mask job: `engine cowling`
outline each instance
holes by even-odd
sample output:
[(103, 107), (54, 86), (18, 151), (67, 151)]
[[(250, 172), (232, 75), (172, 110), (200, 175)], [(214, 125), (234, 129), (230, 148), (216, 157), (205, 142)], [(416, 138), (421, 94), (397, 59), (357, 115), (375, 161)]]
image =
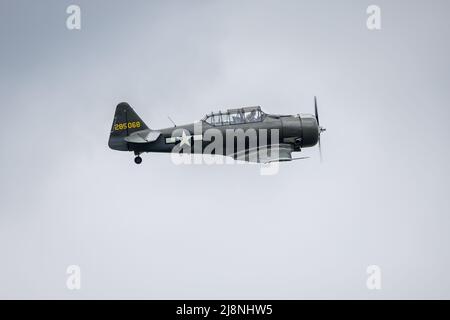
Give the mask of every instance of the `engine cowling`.
[(299, 147), (311, 147), (317, 144), (319, 139), (320, 129), (316, 119), (313, 115), (305, 115), (291, 116), (281, 117), (283, 141), (287, 143), (295, 143)]
[(301, 146), (304, 147), (310, 147), (315, 146), (318, 142), (319, 141), (320, 129), (316, 118), (312, 115), (301, 115), (300, 118), (302, 132), (301, 141)]

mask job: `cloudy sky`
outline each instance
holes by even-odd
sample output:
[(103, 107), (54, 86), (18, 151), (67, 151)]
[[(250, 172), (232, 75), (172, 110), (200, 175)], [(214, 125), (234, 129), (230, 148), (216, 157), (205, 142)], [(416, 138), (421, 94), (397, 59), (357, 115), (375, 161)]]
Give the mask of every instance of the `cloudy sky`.
[[(450, 233), (449, 173), (450, 30), (448, 1), (367, 1), (363, 0), (329, 1), (213, 1), (25, 1), (1, 0), (0, 5), (0, 94), (1, 98), (0, 155), (0, 298), (85, 298), (212, 299), (221, 298), (252, 299), (355, 298), (450, 298)], [(322, 138), (324, 162), (319, 161), (317, 147), (303, 151), (311, 159), (282, 164), (277, 175), (261, 176), (259, 165), (174, 165), (168, 154), (144, 154), (141, 166), (134, 165), (132, 154), (110, 150), (107, 143), (115, 106), (122, 101), (129, 102), (151, 129), (171, 126), (168, 115), (177, 123), (189, 123), (216, 109), (258, 104), (268, 113), (296, 114), (313, 112), (313, 96), (317, 94), (321, 123), (328, 129)], [(381, 30), (368, 31), (366, 8), (373, 3), (381, 7)], [(66, 29), (67, 7), (73, 3), (81, 7), (81, 30)], [(366, 268), (376, 264), (381, 270), (382, 290), (368, 290)], [(81, 290), (68, 290), (66, 268), (72, 264), (81, 267)]]

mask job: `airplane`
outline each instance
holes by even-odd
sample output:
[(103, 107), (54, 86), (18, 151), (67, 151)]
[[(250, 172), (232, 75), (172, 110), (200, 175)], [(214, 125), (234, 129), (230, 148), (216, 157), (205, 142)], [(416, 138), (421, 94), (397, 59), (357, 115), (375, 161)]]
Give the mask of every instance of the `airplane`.
[[(212, 112), (196, 123), (177, 126), (155, 130), (149, 128), (128, 103), (122, 102), (117, 105), (109, 138), (108, 146), (113, 150), (134, 152), (134, 162), (139, 165), (142, 161), (140, 154), (150, 152), (170, 153), (176, 150), (180, 153), (198, 153), (205, 154), (209, 152), (249, 162), (265, 163), (287, 161), (309, 158), (307, 157), (292, 158), (292, 152), (299, 152), (303, 148), (319, 145), (320, 158), (322, 158), (320, 143), (320, 136), (326, 129), (320, 126), (317, 105), (317, 98), (314, 97), (315, 114), (306, 114), (288, 115), (270, 114), (263, 112), (260, 106), (254, 106), (229, 109), (223, 112)], [(215, 149), (207, 145), (217, 142)]]

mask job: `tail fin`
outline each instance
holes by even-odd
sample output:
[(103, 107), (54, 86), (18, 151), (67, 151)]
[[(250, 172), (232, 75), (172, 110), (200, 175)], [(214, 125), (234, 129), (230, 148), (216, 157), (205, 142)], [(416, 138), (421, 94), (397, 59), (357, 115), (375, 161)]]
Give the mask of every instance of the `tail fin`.
[(108, 144), (111, 149), (124, 151), (128, 151), (128, 145), (124, 138), (128, 136), (134, 132), (149, 129), (145, 123), (141, 119), (131, 107), (128, 103), (122, 102), (117, 105), (112, 126), (111, 130)]

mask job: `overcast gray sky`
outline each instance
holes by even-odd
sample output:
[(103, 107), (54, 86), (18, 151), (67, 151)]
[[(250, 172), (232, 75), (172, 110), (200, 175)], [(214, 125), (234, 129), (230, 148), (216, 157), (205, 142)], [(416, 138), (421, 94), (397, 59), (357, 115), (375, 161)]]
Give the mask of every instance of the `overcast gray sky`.
[[(449, 172), (450, 30), (448, 1), (223, 1), (0, 1), (0, 94), (1, 98), (0, 153), (0, 298), (191, 298), (263, 298), (267, 299), (338, 298), (450, 298), (450, 234)], [(178, 123), (188, 123), (215, 109), (258, 104), (268, 113), (313, 113), (313, 96), (317, 94), (321, 123), (328, 129), (322, 138), (324, 162), (319, 163), (317, 147), (304, 152), (311, 159), (282, 164), (277, 176), (260, 176), (258, 165), (174, 165), (168, 154), (144, 154), (141, 166), (134, 165), (132, 154), (108, 149), (107, 142), (115, 105), (123, 100), (129, 102), (151, 129), (170, 126), (168, 114)], [(381, 7), (382, 30), (368, 31), (366, 9), (371, 3)], [(70, 265), (81, 266), (81, 291), (66, 289), (66, 268)], [(366, 267), (377, 264), (382, 270), (382, 290), (368, 290)], [(81, 6), (81, 30), (66, 29), (67, 8), (71, 3)]]

